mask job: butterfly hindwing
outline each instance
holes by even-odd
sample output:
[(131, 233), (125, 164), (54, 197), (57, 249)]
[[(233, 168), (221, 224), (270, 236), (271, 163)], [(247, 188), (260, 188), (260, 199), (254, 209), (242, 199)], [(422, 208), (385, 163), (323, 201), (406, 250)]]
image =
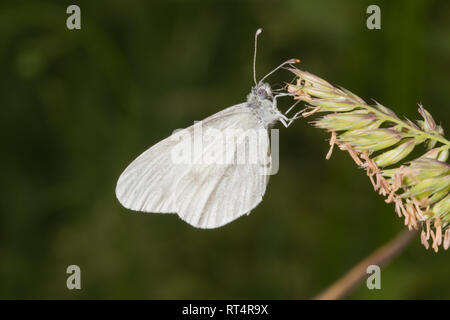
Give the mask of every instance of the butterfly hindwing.
[[(203, 132), (213, 129), (220, 131), (246, 128), (262, 130), (266, 134), (259, 134), (257, 160), (254, 164), (212, 163), (204, 163), (198, 159), (198, 153), (192, 154), (197, 158), (195, 162), (173, 163), (173, 151), (180, 141), (179, 137), (188, 137), (194, 145), (194, 126), (186, 128), (163, 140), (144, 152), (128, 166), (119, 178), (116, 189), (116, 195), (122, 205), (130, 209), (138, 211), (161, 213), (178, 213), (182, 219), (197, 227), (212, 228), (225, 224), (250, 211), (260, 202), (265, 191), (268, 177), (261, 173), (260, 165), (266, 165), (270, 160), (268, 135), (253, 112), (247, 107), (245, 102), (228, 108), (205, 119), (195, 126), (201, 125)], [(207, 139), (203, 137), (202, 151), (214, 154), (214, 150), (221, 152), (216, 139)], [(230, 154), (235, 154), (238, 150), (226, 150)]]
[[(237, 130), (236, 143), (231, 153), (227, 148), (224, 152), (220, 147), (221, 143), (217, 141), (205, 152), (216, 153), (217, 158), (227, 152), (226, 161), (222, 164), (195, 164), (180, 180), (177, 185), (175, 201), (179, 216), (188, 223), (199, 228), (215, 228), (226, 224), (251, 211), (255, 207), (260, 203), (265, 192), (269, 177), (266, 170), (270, 170), (269, 138), (267, 131), (253, 115), (249, 114), (247, 118), (241, 115), (233, 127), (238, 128), (246, 128), (246, 130)], [(241, 157), (243, 151), (247, 152), (242, 162)], [(253, 131), (254, 135), (250, 138)]]

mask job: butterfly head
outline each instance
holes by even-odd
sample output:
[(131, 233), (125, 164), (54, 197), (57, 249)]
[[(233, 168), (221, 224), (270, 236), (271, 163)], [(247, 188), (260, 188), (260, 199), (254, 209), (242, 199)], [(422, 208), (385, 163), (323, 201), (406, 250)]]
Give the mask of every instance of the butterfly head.
[(261, 82), (259, 82), (256, 86), (252, 87), (251, 95), (256, 99), (261, 101), (264, 100), (268, 100), (266, 99), (272, 100), (273, 96), (271, 88), (269, 84)]

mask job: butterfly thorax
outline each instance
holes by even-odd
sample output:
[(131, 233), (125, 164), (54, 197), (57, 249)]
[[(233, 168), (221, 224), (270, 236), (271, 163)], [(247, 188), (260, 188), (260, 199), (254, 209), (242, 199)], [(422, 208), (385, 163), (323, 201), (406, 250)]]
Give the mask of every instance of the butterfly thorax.
[(251, 92), (247, 96), (247, 107), (254, 109), (255, 114), (265, 127), (267, 128), (279, 119), (279, 115), (280, 113), (277, 108), (275, 103), (273, 101), (273, 96), (271, 88), (269, 84), (265, 83), (259, 83), (254, 87), (252, 87)]

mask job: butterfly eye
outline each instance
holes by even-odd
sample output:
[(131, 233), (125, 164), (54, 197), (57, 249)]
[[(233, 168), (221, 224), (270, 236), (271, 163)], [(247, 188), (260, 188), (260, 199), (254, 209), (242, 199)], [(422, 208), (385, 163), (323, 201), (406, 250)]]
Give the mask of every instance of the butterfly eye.
[(259, 88), (261, 89), (258, 89), (257, 93), (260, 98), (265, 98), (267, 95), (267, 93), (265, 89), (263, 88)]

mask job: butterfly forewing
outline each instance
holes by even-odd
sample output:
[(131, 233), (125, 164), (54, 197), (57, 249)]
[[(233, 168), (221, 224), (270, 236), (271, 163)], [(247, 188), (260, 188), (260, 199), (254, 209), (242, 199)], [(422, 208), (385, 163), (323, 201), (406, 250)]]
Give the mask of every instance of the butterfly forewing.
[[(245, 102), (228, 108), (163, 140), (146, 151), (130, 164), (119, 178), (116, 189), (117, 198), (127, 208), (139, 211), (161, 213), (178, 213), (181, 218), (194, 226), (202, 228), (213, 228), (221, 226), (249, 212), (262, 200), (268, 180), (264, 170), (270, 165), (269, 140), (267, 131), (255, 113)], [(181, 139), (190, 145), (190, 155), (186, 161), (174, 160), (175, 148), (179, 148)], [(235, 143), (229, 143), (225, 130), (236, 138)], [(197, 132), (200, 127), (200, 140)], [(241, 155), (244, 149), (246, 155)], [(253, 135), (257, 136), (256, 142)]]

